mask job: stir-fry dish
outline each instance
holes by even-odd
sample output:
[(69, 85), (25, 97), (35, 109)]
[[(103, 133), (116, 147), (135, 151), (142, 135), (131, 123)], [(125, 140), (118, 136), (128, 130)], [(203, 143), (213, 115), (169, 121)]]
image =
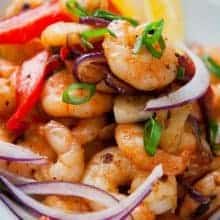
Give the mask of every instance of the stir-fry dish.
[(165, 30), (166, 19), (142, 22), (121, 13), (110, 0), (53, 0), (49, 1), (37, 0), (15, 0), (10, 4), (0, 22), (0, 211), (7, 220), (30, 220), (34, 219), (47, 220), (57, 219), (66, 220), (220, 220), (220, 49), (199, 45), (186, 45), (170, 39)]

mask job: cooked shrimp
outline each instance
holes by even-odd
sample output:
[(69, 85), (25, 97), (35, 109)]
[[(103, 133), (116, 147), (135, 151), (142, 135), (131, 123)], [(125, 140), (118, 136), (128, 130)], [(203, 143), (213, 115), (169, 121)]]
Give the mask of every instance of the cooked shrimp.
[(21, 12), (30, 8), (34, 8), (34, 7), (38, 6), (43, 3), (43, 0), (14, 0), (6, 10), (6, 17), (10, 17), (18, 14)]
[(0, 98), (1, 96), (0, 103), (0, 115), (3, 117), (10, 115), (14, 110), (16, 103), (16, 94), (14, 86), (12, 85), (12, 81), (9, 79), (0, 78)]
[(89, 102), (79, 105), (75, 105), (67, 104), (62, 101), (62, 95), (65, 89), (74, 82), (72, 74), (66, 73), (65, 70), (57, 73), (50, 77), (46, 83), (43, 91), (41, 100), (42, 106), (45, 112), (51, 116), (60, 117), (66, 117), (87, 118), (96, 117), (102, 115), (103, 113), (111, 111), (112, 107), (112, 95), (103, 94), (96, 92), (96, 94), (91, 98)]
[[(212, 172), (207, 175), (203, 178), (198, 181), (194, 186), (194, 189), (198, 191), (200, 193), (205, 196), (210, 197), (210, 203), (206, 205), (207, 208), (202, 210), (204, 211), (198, 216), (194, 216), (199, 218), (200, 216), (202, 217), (207, 216), (214, 211), (219, 208), (220, 204), (220, 169), (217, 170)], [(186, 195), (186, 196), (183, 202), (180, 212), (180, 216), (184, 219), (188, 219), (192, 216), (196, 215), (197, 212), (199, 212), (199, 209), (202, 209), (202, 204), (193, 199), (190, 195)]]
[(135, 38), (135, 34), (136, 30), (130, 26), (127, 22), (123, 21), (117, 21), (111, 23), (109, 27), (118, 37), (106, 36), (103, 45), (105, 55), (112, 71), (116, 76), (138, 89), (147, 91), (161, 88), (167, 85), (173, 81), (176, 75), (177, 65), (177, 58), (175, 55), (175, 51), (169, 43), (167, 43), (167, 47), (164, 52), (163, 56), (159, 59), (153, 57), (147, 50), (143, 49), (140, 53), (136, 54), (133, 53), (132, 49), (134, 46)]
[[(177, 205), (177, 185), (176, 178), (173, 176), (168, 176), (161, 180), (156, 183), (151, 194), (144, 200), (144, 204), (155, 214), (158, 215), (166, 212), (170, 210), (173, 211), (176, 209)], [(146, 179), (146, 175), (142, 175), (135, 179), (132, 183), (130, 191), (132, 192), (136, 190), (144, 181)]]
[(45, 136), (48, 142), (53, 149), (57, 155), (57, 161), (54, 163), (50, 163), (50, 164), (40, 168), (39, 172), (36, 173), (36, 178), (42, 180), (49, 180), (72, 181), (79, 181), (83, 175), (84, 169), (84, 151), (82, 147), (73, 136), (70, 130), (61, 124), (55, 121), (51, 121), (42, 128)]
[[(147, 173), (137, 169), (127, 158), (122, 155), (118, 148), (114, 147), (103, 150), (95, 155), (88, 165), (83, 180), (84, 183), (96, 186), (101, 188), (107, 191), (118, 195), (119, 191), (119, 187), (127, 184), (131, 183), (130, 190), (127, 192), (132, 192), (143, 183), (147, 176)], [(176, 207), (177, 189), (175, 177), (168, 177), (165, 181), (161, 180), (154, 187), (151, 194), (145, 199), (144, 204), (151, 211), (155, 214), (160, 214), (172, 209), (173, 211)], [(142, 212), (135, 214), (140, 215), (144, 213)], [(120, 193), (117, 198), (121, 199)], [(146, 208), (141, 211), (146, 211)]]
[(107, 121), (106, 121), (105, 117), (96, 117), (98, 118), (84, 119), (80, 120), (77, 125), (73, 128), (72, 132), (74, 137), (82, 144), (85, 144), (92, 141), (98, 136), (101, 131), (101, 129), (105, 126)]
[[(18, 139), (17, 144), (24, 147), (29, 149), (34, 152), (46, 157), (52, 162), (56, 159), (56, 155), (52, 148), (49, 145), (46, 139), (42, 136), (41, 131), (41, 127), (40, 123), (35, 125), (31, 126), (24, 134), (22, 138)], [(39, 165), (34, 165), (29, 163), (5, 162), (1, 162), (1, 168), (7, 169), (9, 171), (21, 176), (32, 178), (34, 178), (35, 172), (37, 172), (39, 168)], [(5, 138), (10, 138), (10, 141), (12, 141), (13, 135), (11, 138), (11, 135), (6, 133), (7, 136)], [(6, 141), (8, 140), (3, 140)]]
[(116, 147), (111, 147), (113, 148), (108, 148), (96, 154), (89, 163), (86, 169), (83, 179), (83, 183), (94, 185), (94, 186), (99, 187), (109, 192), (116, 193), (118, 193), (118, 187), (126, 184), (133, 180), (137, 173), (137, 171), (135, 168), (127, 158), (123, 156), (120, 152)]
[(43, 202), (47, 205), (51, 207), (63, 210), (67, 212), (79, 212), (81, 213), (91, 211), (91, 209), (86, 201), (83, 199), (75, 197), (59, 196), (47, 196), (44, 200)]
[(76, 23), (61, 22), (57, 22), (57, 23), (50, 25), (42, 32), (41, 36), (41, 40), (44, 46), (51, 47), (59, 46), (63, 46), (67, 44), (68, 36), (71, 43), (71, 45), (76, 45), (81, 43), (80, 34), (80, 33), (89, 29), (91, 28), (87, 25), (80, 24)]
[(180, 156), (173, 155), (166, 152), (162, 150), (158, 149), (154, 157), (149, 156), (146, 152), (144, 148), (143, 139), (143, 127), (135, 124), (125, 124), (123, 125), (119, 125), (116, 127), (115, 138), (121, 152), (138, 167), (145, 170), (152, 170), (156, 165), (161, 163), (163, 166), (165, 174), (170, 175), (175, 175), (179, 174), (184, 171), (191, 157), (190, 156), (196, 145), (196, 141), (194, 136), (189, 133), (184, 133), (182, 140), (182, 144), (180, 149), (182, 149)]

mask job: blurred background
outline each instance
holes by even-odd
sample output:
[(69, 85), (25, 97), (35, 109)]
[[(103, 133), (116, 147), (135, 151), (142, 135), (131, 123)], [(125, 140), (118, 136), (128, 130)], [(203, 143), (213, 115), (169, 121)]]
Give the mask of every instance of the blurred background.
[[(220, 44), (220, 0), (181, 0), (183, 11), (184, 18), (185, 36), (186, 41), (190, 43), (193, 42), (198, 42), (207, 44), (218, 45)], [(153, 0), (126, 0), (133, 2), (137, 11), (137, 7), (139, 11), (138, 13), (147, 14), (147, 9), (143, 10), (143, 6), (144, 2), (149, 1), (155, 1)], [(2, 11), (6, 5), (11, 1), (9, 0), (0, 0), (0, 11)], [(169, 5), (171, 1), (179, 2), (179, 0), (163, 0), (163, 2), (167, 2), (167, 5)], [(115, 0), (119, 5), (120, 0)], [(178, 26), (176, 31), (179, 32)], [(175, 21), (175, 15), (173, 19)], [(146, 15), (141, 15), (144, 16)]]

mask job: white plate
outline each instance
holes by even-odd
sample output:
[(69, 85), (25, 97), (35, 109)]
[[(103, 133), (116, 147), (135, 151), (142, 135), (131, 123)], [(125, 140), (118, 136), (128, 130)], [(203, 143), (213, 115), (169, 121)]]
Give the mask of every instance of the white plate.
[[(219, 14), (220, 8), (220, 0), (182, 0), (183, 4), (184, 11), (186, 23), (186, 40), (189, 42), (195, 42), (195, 41), (207, 44), (211, 44), (218, 45), (220, 44), (220, 12)], [(0, 0), (0, 12), (5, 7), (10, 0)], [(137, 0), (140, 1), (142, 0)]]

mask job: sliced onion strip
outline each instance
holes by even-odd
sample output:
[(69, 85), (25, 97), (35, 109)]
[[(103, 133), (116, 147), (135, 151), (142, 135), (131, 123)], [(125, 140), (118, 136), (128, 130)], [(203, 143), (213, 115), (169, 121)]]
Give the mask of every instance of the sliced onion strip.
[(105, 210), (93, 213), (79, 214), (71, 214), (63, 212), (59, 210), (48, 207), (33, 199), (27, 195), (20, 189), (12, 184), (6, 179), (4, 177), (0, 177), (0, 180), (14, 197), (25, 206), (31, 209), (35, 212), (52, 218), (66, 220), (86, 220), (90, 219), (95, 220), (118, 220), (126, 218), (143, 200), (151, 191), (153, 185), (163, 174), (162, 165), (158, 165), (152, 172), (143, 184), (132, 194), (126, 199), (122, 201), (118, 204), (112, 207)]
[(35, 182), (35, 180), (33, 179), (31, 179), (19, 176), (13, 173), (7, 171), (7, 170), (0, 168), (0, 175), (1, 175), (5, 177), (13, 183), (16, 184), (25, 184)]
[(147, 111), (152, 111), (164, 109), (168, 109), (176, 107), (181, 106), (188, 103), (198, 99), (204, 95), (207, 90), (209, 86), (209, 73), (207, 69), (201, 59), (188, 49), (185, 45), (179, 43), (178, 47), (186, 53), (192, 60), (193, 61), (196, 68), (196, 71), (191, 81), (184, 86), (182, 87), (178, 90), (165, 96), (148, 101), (145, 107), (146, 112)]
[(0, 141), (0, 159), (10, 161), (22, 162), (29, 163), (40, 164), (44, 164), (47, 162), (46, 158), (34, 153), (26, 148), (6, 142)]
[(80, 197), (91, 200), (95, 200), (95, 201), (108, 207), (118, 204), (118, 200), (111, 195), (104, 191), (93, 186), (82, 184), (63, 182), (38, 182), (34, 183), (31, 183), (27, 184), (19, 185), (19, 188), (27, 194), (38, 195), (52, 195), (71, 196), (75, 196)]

